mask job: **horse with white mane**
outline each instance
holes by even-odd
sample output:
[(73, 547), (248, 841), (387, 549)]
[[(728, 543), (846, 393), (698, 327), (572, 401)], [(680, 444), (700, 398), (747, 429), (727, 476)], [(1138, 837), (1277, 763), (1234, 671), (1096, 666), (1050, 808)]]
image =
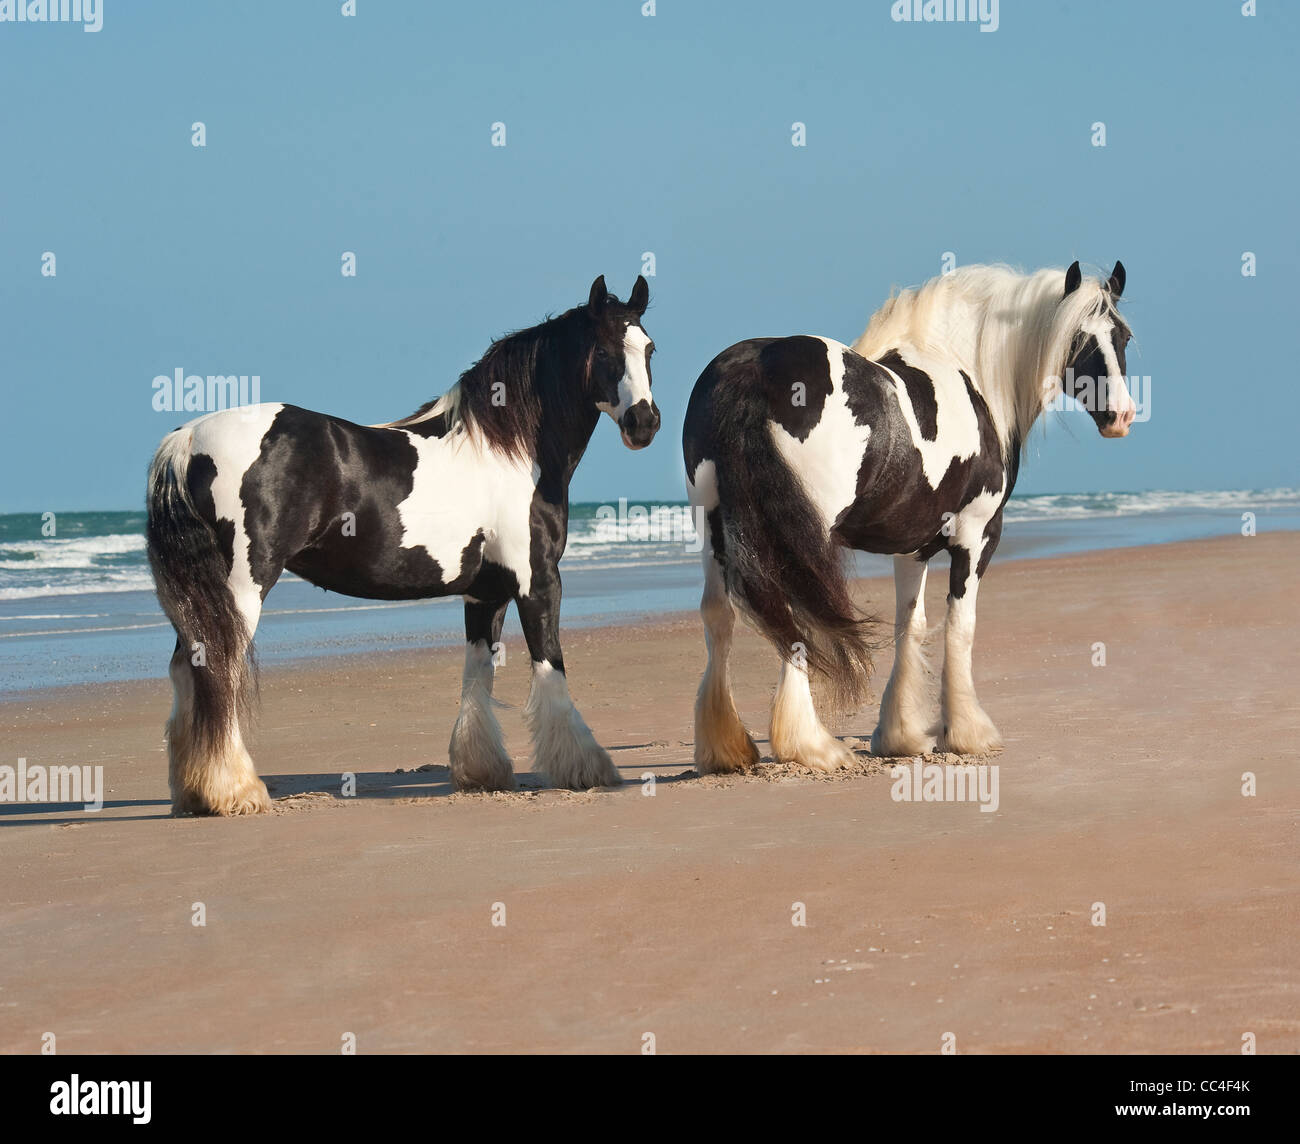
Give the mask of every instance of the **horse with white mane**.
[(178, 635), (170, 669), (175, 701), (166, 731), (173, 810), (180, 813), (241, 814), (268, 810), (268, 795), (244, 746), (239, 719), (252, 683), (248, 654), (266, 596), (285, 568), (316, 585), (351, 596), (391, 600), (463, 595), (465, 604), (466, 660), (460, 709), (448, 748), (452, 781), (460, 790), (500, 790), (514, 787), (514, 770), (491, 706), (496, 647), (510, 600), (515, 602), (534, 668), (526, 715), (533, 735), (538, 766), (557, 785), (580, 788), (619, 783), (619, 774), (570, 699), (559, 638), (561, 588), (558, 564), (567, 540), (569, 483), (603, 411), (617, 423), (628, 448), (645, 448), (658, 430), (661, 417), (651, 394), (651, 340), (641, 323), (649, 299), (647, 281), (639, 276), (626, 304), (607, 292), (603, 275), (594, 282), (585, 305), (496, 341), (445, 395), (398, 422), (367, 426), (288, 405), (269, 404), (208, 414), (165, 437), (149, 471), (147, 542), (159, 598)]
[[(752, 339), (732, 346), (710, 362), (693, 389), (682, 435), (690, 503), (705, 516), (703, 617), (709, 656), (696, 704), (695, 761), (701, 773), (739, 770), (759, 760), (758, 751), (738, 716), (727, 679), (735, 606), (769, 639), (783, 659), (769, 738), (774, 756), (820, 771), (851, 761), (852, 752), (822, 726), (812, 702), (810, 672), (839, 706), (857, 705), (865, 695), (871, 667), (873, 619), (859, 615), (849, 596), (843, 565), (844, 548), (894, 555), (896, 656), (870, 747), (877, 756), (908, 756), (938, 749), (976, 756), (1001, 747), (1001, 737), (976, 698), (971, 669), (977, 590), (1001, 535), (1003, 510), (1014, 487), (1027, 433), (1045, 408), (1063, 393), (1083, 403), (1106, 438), (1126, 435), (1137, 411), (1124, 381), (1129, 328), (1117, 311), (1126, 273), (1118, 261), (1108, 279), (1084, 278), (1076, 261), (1067, 271), (1048, 269), (1026, 276), (1000, 266), (967, 266), (895, 296), (878, 311), (852, 349), (830, 339), (806, 336)], [(929, 707), (922, 650), (926, 629), (924, 594), (928, 561), (943, 549), (951, 559), (938, 721)]]

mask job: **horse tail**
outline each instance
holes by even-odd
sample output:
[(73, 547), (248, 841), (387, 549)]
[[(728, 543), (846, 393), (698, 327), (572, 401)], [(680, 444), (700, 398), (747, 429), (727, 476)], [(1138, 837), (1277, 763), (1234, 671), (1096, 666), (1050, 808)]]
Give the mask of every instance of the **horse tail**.
[(230, 558), (222, 549), (214, 521), (205, 516), (195, 504), (189, 483), (192, 454), (192, 429), (183, 427), (165, 437), (150, 464), (147, 487), (147, 552), (160, 604), (178, 636), (171, 669), (178, 696), (189, 695), (191, 702), (178, 703), (166, 728), (173, 761), (210, 757), (227, 748), (238, 731), (240, 715), (246, 713), (256, 681), (250, 634), (229, 585)]
[(744, 387), (728, 405), (725, 428), (713, 436), (720, 454), (716, 463), (724, 577), (729, 597), (754, 626), (776, 647), (784, 660), (803, 664), (819, 681), (824, 698), (836, 709), (853, 709), (866, 699), (872, 671), (872, 652), (881, 645), (878, 617), (860, 612), (849, 595), (844, 547), (827, 525), (798, 476), (776, 448), (761, 387)]

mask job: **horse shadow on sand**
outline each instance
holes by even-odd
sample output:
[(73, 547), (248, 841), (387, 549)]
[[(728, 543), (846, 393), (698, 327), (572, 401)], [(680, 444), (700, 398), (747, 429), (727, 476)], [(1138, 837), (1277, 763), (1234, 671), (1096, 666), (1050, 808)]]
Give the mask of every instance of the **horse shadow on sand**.
[[(293, 804), (306, 802), (384, 800), (390, 801), (433, 800), (457, 797), (474, 797), (475, 792), (457, 792), (453, 786), (448, 764), (431, 763), (411, 768), (398, 767), (391, 771), (368, 771), (346, 772), (262, 775), (275, 809), (291, 809)], [(623, 780), (623, 787), (634, 786), (648, 771), (653, 771), (656, 784), (682, 782), (696, 776), (689, 761), (679, 762), (662, 757), (667, 743), (661, 741), (609, 747), (608, 751)], [(497, 793), (494, 797), (523, 798), (549, 793), (571, 793), (555, 787), (543, 776), (530, 771), (515, 769), (515, 791)], [(665, 767), (674, 769), (677, 773), (660, 773)], [(623, 788), (594, 788), (611, 791)]]

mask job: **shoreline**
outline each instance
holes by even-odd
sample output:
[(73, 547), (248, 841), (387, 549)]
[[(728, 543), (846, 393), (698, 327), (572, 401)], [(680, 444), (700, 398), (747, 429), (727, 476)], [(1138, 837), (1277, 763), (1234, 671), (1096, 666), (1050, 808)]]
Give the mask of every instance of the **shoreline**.
[[(411, 633), (405, 637), (416, 645), (402, 648), (371, 647), (360, 651), (325, 645), (307, 655), (274, 655), (262, 662), (261, 671), (300, 671), (325, 662), (358, 662), (392, 656), (463, 652), (463, 638), (457, 634)], [(1033, 541), (1011, 538), (1002, 545), (991, 566), (989, 575), (996, 575), (999, 566), (1066, 559), (1075, 556), (1112, 553), (1245, 539), (1228, 535), (1187, 540), (1169, 539), (1145, 543), (1083, 548), (1065, 553), (1035, 551)], [(610, 611), (561, 617), (561, 634), (597, 629), (639, 629), (665, 622), (699, 618), (694, 606), (635, 612), (630, 619), (613, 619)], [(9, 689), (0, 686), (0, 705), (34, 702), (39, 697), (114, 683), (146, 683), (166, 677), (166, 655), (161, 656), (158, 675), (133, 675), (96, 682), (56, 683)], [(433, 604), (454, 609), (459, 623), (460, 603), (458, 596), (421, 601), (348, 603), (308, 610), (321, 617), (398, 609)], [(7, 639), (55, 640), (70, 636), (118, 630), (89, 628), (45, 633), (6, 633), (0, 645)], [(893, 583), (890, 575), (853, 576), (854, 591), (863, 591), (865, 585)], [(930, 583), (946, 575), (947, 555), (941, 553), (930, 562)], [(658, 566), (700, 580), (697, 562)], [(505, 635), (520, 636), (513, 604), (509, 611)], [(1259, 536), (1300, 536), (1300, 529), (1274, 529)], [(298, 610), (280, 612), (270, 607), (264, 614), (273, 620), (280, 615), (299, 615)], [(159, 614), (159, 622), (148, 626), (161, 632), (168, 629), (167, 620)], [(590, 574), (591, 570), (569, 569), (566, 576)], [(348, 600), (353, 599), (326, 592), (326, 598)], [(892, 588), (890, 592), (888, 616), (892, 616)], [(43, 597), (37, 599), (64, 599), (68, 597)], [(346, 638), (340, 629), (339, 644)], [(301, 586), (320, 592), (304, 582)]]

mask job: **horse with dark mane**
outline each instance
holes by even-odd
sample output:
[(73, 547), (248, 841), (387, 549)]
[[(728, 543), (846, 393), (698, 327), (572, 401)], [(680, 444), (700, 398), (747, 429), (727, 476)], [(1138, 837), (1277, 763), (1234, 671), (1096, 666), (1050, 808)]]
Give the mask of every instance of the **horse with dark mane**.
[[(760, 757), (733, 705), (727, 667), (737, 606), (770, 641), (782, 658), (782, 670), (772, 709), (770, 739), (774, 757), (826, 771), (851, 761), (852, 752), (822, 726), (812, 702), (810, 673), (837, 706), (855, 706), (865, 697), (874, 645), (873, 621), (855, 610), (842, 568), (845, 548), (895, 555), (896, 655), (870, 748), (876, 756), (909, 756), (939, 749), (976, 756), (999, 748), (1001, 737), (976, 698), (971, 669), (977, 590), (1001, 536), (1004, 507), (1014, 488), (1026, 436), (1044, 408), (1064, 393), (1083, 404), (1105, 437), (1126, 436), (1136, 411), (1125, 380), (1128, 327), (1116, 309), (1126, 278), (1119, 262), (1107, 280), (1083, 277), (1077, 261), (1067, 271), (1045, 270), (1026, 276), (998, 266), (968, 266), (891, 298), (852, 349), (831, 339), (803, 336), (752, 339), (732, 346), (713, 359), (694, 386), (684, 424), (683, 447), (690, 501), (705, 522), (703, 617), (709, 658), (697, 699), (695, 757), (700, 772), (740, 770)], [(944, 549), (952, 558), (937, 722), (926, 693), (924, 593), (928, 560)]]
[(165, 437), (149, 471), (147, 542), (159, 599), (178, 636), (170, 668), (175, 702), (166, 729), (173, 811), (229, 815), (266, 811), (270, 800), (242, 741), (241, 717), (252, 688), (251, 645), (264, 599), (284, 569), (328, 590), (362, 598), (404, 600), (461, 594), (465, 602), (466, 659), (461, 704), (449, 747), (451, 778), (459, 790), (504, 790), (514, 786), (514, 771), (491, 705), (495, 655), (508, 603), (515, 601), (532, 662), (532, 685), (526, 710), (539, 768), (557, 785), (574, 788), (618, 784), (620, 776), (571, 702), (559, 639), (561, 588), (558, 564), (567, 540), (569, 484), (602, 412), (614, 419), (629, 449), (648, 446), (661, 422), (651, 394), (651, 341), (642, 324), (649, 288), (640, 276), (625, 304), (608, 292), (603, 277), (596, 279), (585, 305), (501, 339), (442, 396), (401, 421), (368, 426), (281, 403), (209, 413)]

